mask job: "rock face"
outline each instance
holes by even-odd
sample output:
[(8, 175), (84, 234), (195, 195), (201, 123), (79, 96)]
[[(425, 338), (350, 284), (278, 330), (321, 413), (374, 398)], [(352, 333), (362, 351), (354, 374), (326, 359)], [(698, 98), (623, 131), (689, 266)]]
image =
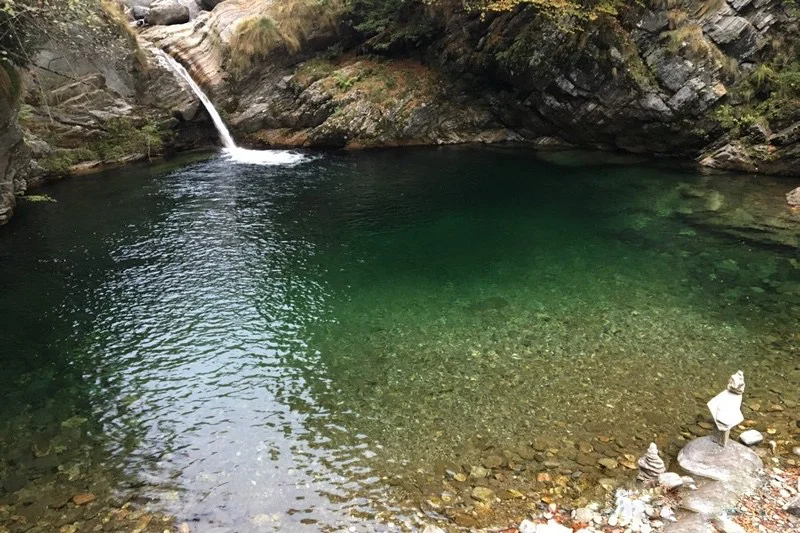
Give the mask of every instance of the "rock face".
[[(0, 225), (6, 224), (12, 215), (15, 204), (15, 194), (21, 191), (25, 171), (29, 161), (29, 152), (23, 140), (21, 131), (17, 125), (17, 103), (15, 96), (0, 90)], [(16, 73), (8, 73), (0, 67), (0, 75), (10, 76)]]
[(26, 93), (24, 101), (29, 111), (20, 122), (37, 163), (19, 188), (34, 186), (44, 180), (104, 164), (120, 163), (157, 156), (166, 152), (210, 144), (215, 136), (192, 92), (181, 85), (170, 71), (159, 63), (149, 51), (111, 22), (102, 18), (99, 27), (88, 27), (82, 38), (92, 46), (65, 46), (64, 41), (44, 43), (32, 60), (26, 86), (34, 88)]
[[(800, 115), (784, 110), (754, 122), (724, 114), (731, 108), (734, 115), (751, 83), (749, 71), (778, 54), (771, 44), (777, 37), (794, 43), (798, 25), (779, 0), (709, 2), (690, 0), (678, 7), (629, 5), (618, 17), (602, 16), (586, 27), (564, 28), (575, 22), (544, 18), (532, 7), (482, 17), (474, 12), (446, 9), (426, 14), (425, 22), (435, 29), (412, 55), (391, 40), (392, 34), (419, 29), (418, 19), (387, 29), (364, 42), (319, 26), (294, 55), (285, 48), (258, 58), (243, 74), (235, 74), (228, 63), (231, 41), (240, 21), (263, 15), (266, 3), (226, 0), (209, 13), (201, 13), (192, 26), (147, 29), (143, 35), (179, 58), (231, 117), (233, 135), (254, 145), (346, 146), (351, 147), (486, 141), (553, 139), (570, 144), (697, 159), (703, 165), (726, 169), (791, 174), (800, 173)], [(332, 43), (357, 52), (330, 60), (319, 57)], [(373, 57), (358, 57), (362, 52), (374, 52), (386, 58), (376, 67)], [(403, 86), (415, 68), (420, 83)]]
[[(264, 16), (298, 18), (287, 3), (243, 0), (123, 0), (131, 17), (144, 17), (154, 25), (137, 34), (141, 43), (150, 42), (180, 60), (223, 112), (237, 141), (254, 146), (362, 147), (473, 142), (525, 141), (565, 144), (676, 156), (716, 168), (789, 174), (800, 174), (800, 118), (789, 86), (776, 90), (754, 87), (754, 69), (796, 52), (798, 24), (781, 0), (711, 2), (688, 0), (676, 6), (627, 4), (618, 16), (601, 16), (584, 27), (573, 20), (547, 18), (531, 6), (500, 13), (481, 14), (449, 5), (434, 10), (412, 2), (409, 16), (367, 35), (353, 29), (351, 20), (314, 20), (306, 35), (251, 58), (247, 68), (233, 69), (233, 41), (242, 22)], [(83, 38), (80, 48), (47, 42), (35, 57), (25, 104), (33, 111), (23, 122), (37, 164), (27, 182), (18, 180), (17, 190), (90, 161), (122, 161), (205, 144), (215, 136), (193, 96), (124, 28), (101, 17), (101, 28), (76, 28)], [(753, 203), (745, 210), (710, 200), (704, 210), (689, 217), (729, 219), (732, 234), (748, 236), (778, 235), (781, 244), (800, 245), (789, 210), (786, 215), (744, 219), (762, 204)], [(800, 205), (800, 192), (786, 199)]]

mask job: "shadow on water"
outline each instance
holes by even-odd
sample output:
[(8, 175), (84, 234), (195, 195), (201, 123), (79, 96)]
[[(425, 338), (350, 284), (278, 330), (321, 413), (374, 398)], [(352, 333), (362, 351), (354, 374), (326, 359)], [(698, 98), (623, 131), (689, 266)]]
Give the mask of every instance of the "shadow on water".
[[(91, 489), (109, 509), (136, 495), (206, 531), (355, 528), (370, 530), (379, 522), (446, 516), (455, 519), (470, 505), (470, 483), (452, 480), (475, 464), (495, 464), (488, 486), (574, 501), (595, 496), (599, 477), (630, 478), (625, 468), (606, 473), (596, 464), (600, 458), (638, 454), (652, 438), (673, 452), (730, 370), (744, 369), (761, 403), (796, 401), (798, 339), (791, 326), (800, 316), (798, 255), (788, 240), (797, 221), (769, 202), (784, 183), (767, 179), (705, 177), (584, 153), (536, 155), (520, 149), (457, 149), (331, 154), (296, 167), (231, 165), (219, 158), (175, 167), (125, 170), (56, 185), (48, 191), (58, 203), (28, 206), (11, 226), (0, 232), (0, 332), (4, 342), (2, 384), (8, 406), (2, 415), (4, 501), (37, 517), (50, 515), (28, 493), (44, 488), (62, 513), (71, 494)], [(780, 249), (757, 245), (739, 210), (750, 205), (750, 227), (777, 232)], [(534, 474), (553, 467), (566, 475), (563, 487), (543, 486)], [(763, 421), (791, 433), (778, 411)]]

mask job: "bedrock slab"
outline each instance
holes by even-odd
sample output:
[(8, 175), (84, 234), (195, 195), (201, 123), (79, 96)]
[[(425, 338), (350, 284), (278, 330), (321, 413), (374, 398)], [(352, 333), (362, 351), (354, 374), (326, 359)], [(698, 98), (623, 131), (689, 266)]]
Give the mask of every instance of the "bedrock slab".
[(701, 437), (690, 442), (681, 450), (678, 456), (678, 462), (683, 469), (692, 474), (722, 482), (729, 488), (742, 493), (758, 484), (760, 473), (763, 469), (763, 463), (756, 453), (741, 444), (731, 441), (724, 447), (718, 445), (709, 437)]

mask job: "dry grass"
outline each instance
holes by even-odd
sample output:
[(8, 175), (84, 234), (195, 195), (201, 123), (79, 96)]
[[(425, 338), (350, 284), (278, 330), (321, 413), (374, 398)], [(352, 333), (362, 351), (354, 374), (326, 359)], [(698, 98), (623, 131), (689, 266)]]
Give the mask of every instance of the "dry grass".
[(709, 44), (703, 34), (702, 27), (694, 22), (664, 33), (669, 40), (668, 47), (674, 54), (681, 50), (686, 50), (695, 56), (706, 55), (709, 49)]
[(668, 40), (668, 49), (674, 53), (683, 52), (687, 55), (696, 59), (710, 58), (716, 67), (727, 79), (735, 79), (740, 72), (739, 65), (737, 61), (723, 52), (712, 42), (705, 38), (701, 26), (696, 23), (689, 23), (664, 33)]
[(284, 41), (274, 21), (270, 17), (263, 16), (248, 19), (240, 23), (230, 41), (230, 53), (232, 70), (236, 72), (241, 72), (250, 67), (253, 60), (260, 57), (265, 57), (278, 48)]
[(100, 0), (100, 6), (102, 14), (109, 23), (116, 27), (119, 33), (130, 45), (133, 51), (133, 56), (135, 68), (140, 72), (145, 73), (148, 69), (148, 62), (145, 54), (139, 45), (137, 35), (130, 25), (121, 5), (118, 0)]
[(718, 11), (726, 2), (726, 0), (705, 0), (700, 3), (694, 16), (702, 17), (708, 13)]
[(668, 12), (667, 17), (669, 24), (670, 29), (674, 30), (679, 27), (687, 21), (688, 15), (686, 11), (681, 9), (672, 9)]
[(341, 0), (285, 0), (270, 4), (258, 15), (240, 23), (235, 30), (230, 43), (230, 56), (233, 70), (240, 73), (249, 67), (254, 60), (266, 57), (280, 49), (292, 54), (298, 53), (311, 36), (316, 32), (335, 27), (342, 5)]

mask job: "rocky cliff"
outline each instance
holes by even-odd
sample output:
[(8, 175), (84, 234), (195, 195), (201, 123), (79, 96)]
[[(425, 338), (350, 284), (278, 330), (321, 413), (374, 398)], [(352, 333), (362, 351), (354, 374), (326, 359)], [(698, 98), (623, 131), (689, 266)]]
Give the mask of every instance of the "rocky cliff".
[(29, 153), (22, 137), (22, 133), (17, 124), (19, 82), (18, 73), (9, 66), (0, 68), (0, 225), (5, 224), (11, 217), (16, 204), (15, 197), (21, 186), (21, 180), (29, 163)]
[(77, 12), (65, 11), (63, 24), (51, 24), (36, 35), (35, 50), (26, 51), (27, 61), (22, 77), (25, 89), (19, 109), (18, 122), (33, 156), (33, 164), (16, 181), (15, 194), (21, 194), (45, 180), (98, 167), (151, 158), (173, 151), (212, 145), (216, 136), (199, 103), (189, 88), (180, 84), (166, 66), (160, 64), (146, 43), (140, 43), (115, 4), (91, 1), (80, 5), (84, 10)]
[[(228, 0), (188, 24), (147, 29), (142, 35), (180, 57), (223, 105), (238, 138), (255, 145), (347, 146), (352, 147), (480, 141), (529, 140), (695, 159), (705, 166), (794, 175), (800, 166), (798, 99), (800, 92), (796, 44), (798, 25), (794, 3), (778, 0), (681, 0), (630, 5), (619, 13), (588, 21), (542, 14), (536, 7), (523, 7), (500, 13), (488, 13), (402, 1), (404, 12), (371, 32), (353, 31), (353, 21), (342, 14), (310, 14), (302, 10), (309, 0), (280, 3)], [(253, 40), (258, 46), (242, 47), (238, 41)]]
[[(790, 0), (653, 0), (588, 19), (549, 13), (527, 3), (501, 12), (462, 9), (462, 3), (292, 0), (124, 0), (125, 16), (105, 8), (91, 23), (74, 22), (67, 33), (40, 42), (29, 67), (20, 121), (36, 160), (27, 179), (17, 179), (17, 193), (43, 179), (107, 163), (123, 162), (210, 144), (216, 137), (194, 96), (152, 56), (152, 47), (163, 48), (183, 63), (217, 103), (238, 141), (255, 146), (360, 147), (473, 142), (526, 141), (542, 144), (564, 144), (669, 156), (717, 168), (796, 175), (800, 172), (800, 75), (797, 6)], [(16, 138), (14, 126), (5, 126), (6, 139)], [(6, 111), (3, 124), (14, 124), (13, 112)], [(364, 9), (378, 5), (378, 16)]]

